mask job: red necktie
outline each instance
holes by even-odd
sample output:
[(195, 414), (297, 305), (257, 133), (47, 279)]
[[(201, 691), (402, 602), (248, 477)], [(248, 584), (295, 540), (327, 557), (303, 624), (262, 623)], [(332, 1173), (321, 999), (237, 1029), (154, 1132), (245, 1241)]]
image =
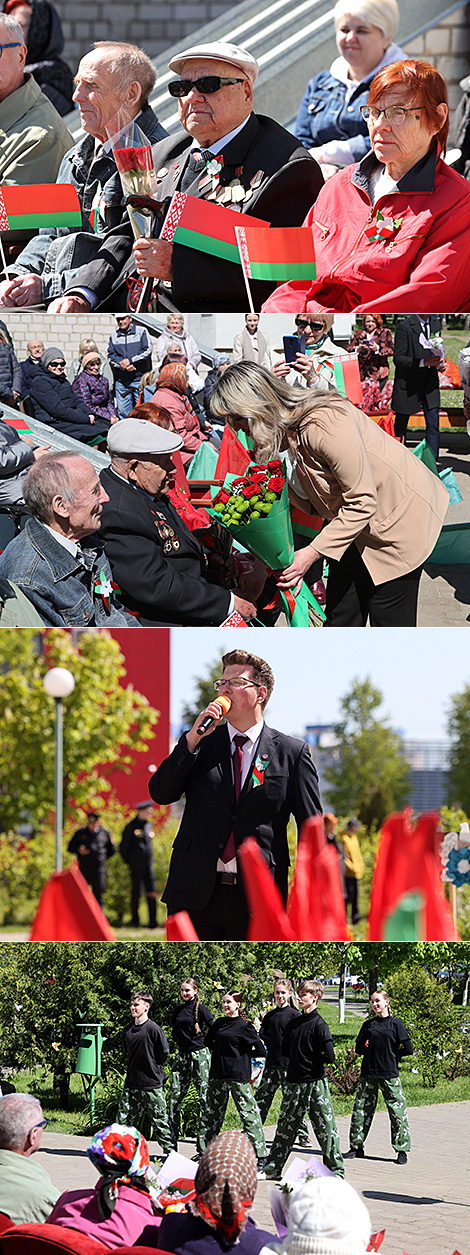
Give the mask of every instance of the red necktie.
[[(243, 764), (243, 748), (249, 738), (238, 733), (233, 739), (235, 747), (232, 760), (233, 762), (235, 793), (235, 800), (237, 801), (240, 795), (241, 787)], [(235, 857), (236, 851), (233, 831), (232, 831), (221, 856), (222, 862), (227, 863)]]

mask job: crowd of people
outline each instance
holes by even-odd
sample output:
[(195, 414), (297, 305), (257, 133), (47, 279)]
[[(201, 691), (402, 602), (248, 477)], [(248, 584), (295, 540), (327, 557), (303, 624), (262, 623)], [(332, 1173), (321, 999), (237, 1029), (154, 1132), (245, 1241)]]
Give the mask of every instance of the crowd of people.
[[(0, 287), (0, 305), (20, 307), (40, 303), (57, 312), (133, 309), (146, 279), (152, 280), (155, 309), (246, 310), (247, 298), (241, 265), (219, 246), (225, 227), (207, 228), (207, 248), (194, 247), (191, 229), (182, 237), (134, 234), (110, 141), (116, 134), (116, 117), (137, 123), (142, 141), (152, 149), (155, 201), (167, 205), (178, 191), (281, 228), (304, 226), (311, 230), (316, 254), (316, 279), (275, 284), (274, 280), (252, 280), (253, 307), (284, 311), (408, 311), (469, 308), (469, 184), (445, 159), (449, 122), (446, 83), (441, 73), (427, 61), (410, 59), (394, 40), (400, 18), (397, 0), (338, 0), (334, 10), (338, 55), (330, 67), (311, 78), (301, 101), (294, 136), (273, 119), (253, 112), (253, 93), (260, 67), (252, 53), (225, 40), (195, 44), (171, 57), (168, 93), (177, 100), (180, 129), (168, 136), (149, 103), (158, 73), (151, 59), (138, 46), (113, 40), (98, 40), (79, 61), (72, 101), (78, 109), (84, 134), (75, 144), (60, 115), (71, 101), (69, 68), (57, 55), (61, 50), (57, 16), (49, 0), (9, 0), (2, 18), (10, 71), (0, 104), (6, 134), (0, 145), (2, 174), (9, 183), (70, 182), (77, 192), (82, 220), (78, 227), (45, 227), (20, 249), (14, 249)], [(13, 151), (20, 117), (23, 152)], [(463, 153), (451, 154), (457, 166)]]
[[(273, 1243), (275, 1235), (258, 1228), (249, 1216), (259, 1179), (278, 1180), (299, 1134), (302, 1146), (309, 1146), (308, 1115), (322, 1152), (326, 1175), (301, 1181), (290, 1200), (287, 1237), (280, 1248), (287, 1253), (294, 1235), (309, 1237), (308, 1251), (334, 1255), (363, 1255), (372, 1232), (366, 1207), (344, 1179), (344, 1166), (326, 1072), (336, 1059), (330, 1029), (317, 1010), (325, 989), (316, 978), (298, 980), (295, 990), (290, 979), (276, 977), (271, 1008), (253, 1023), (244, 1015), (242, 993), (228, 990), (222, 998), (222, 1015), (216, 1018), (200, 998), (197, 981), (191, 976), (181, 981), (180, 1002), (173, 1007), (172, 1034), (175, 1049), (167, 1098), (163, 1089), (170, 1049), (165, 1032), (150, 1015), (154, 997), (146, 990), (138, 990), (131, 996), (131, 1023), (104, 1041), (103, 1056), (120, 1052), (126, 1056), (127, 1071), (114, 1123), (94, 1135), (87, 1152), (100, 1177), (94, 1188), (65, 1190), (60, 1196), (45, 1169), (32, 1160), (48, 1122), (37, 1099), (29, 1094), (9, 1093), (0, 1098), (0, 1210), (15, 1224), (40, 1220), (88, 1235), (112, 1249), (126, 1243), (151, 1245), (179, 1255), (216, 1254), (236, 1246), (245, 1255), (257, 1255)], [(360, 1026), (355, 1052), (363, 1057), (346, 1158), (365, 1157), (364, 1144), (372, 1121), (379, 1089), (387, 1104), (397, 1165), (406, 1164), (411, 1138), (397, 1064), (414, 1050), (404, 1023), (392, 1014), (388, 994), (382, 989), (371, 996), (372, 1015)], [(192, 1081), (200, 1098), (195, 1159), (199, 1163), (188, 1203), (166, 1213), (157, 1168), (178, 1145), (182, 1102)], [(264, 1128), (277, 1088), (282, 1089), (282, 1103), (272, 1146), (267, 1153)], [(222, 1130), (229, 1095), (236, 1104), (244, 1132)], [(152, 1165), (147, 1142), (140, 1129), (146, 1119), (163, 1153)]]
[[(347, 344), (336, 344), (333, 314), (297, 314), (280, 342), (271, 343), (258, 314), (246, 314), (243, 329), (235, 334), (232, 353), (216, 352), (205, 374), (197, 344), (178, 313), (170, 313), (155, 342), (131, 314), (118, 315), (106, 347), (82, 337), (77, 358), (68, 363), (61, 349), (31, 338), (26, 359), (18, 361), (6, 324), (0, 324), (0, 399), (53, 430), (77, 440), (76, 451), (52, 452), (45, 439), (35, 440), (0, 418), (0, 505), (23, 511), (25, 526), (0, 556), (0, 577), (14, 585), (44, 623), (213, 626), (232, 621), (284, 623), (282, 595), (298, 592), (303, 579), (324, 608), (326, 626), (411, 626), (416, 624), (419, 582), (423, 565), (437, 541), (450, 499), (439, 477), (405, 447), (409, 416), (424, 410), (427, 444), (437, 463), (439, 455), (440, 370), (446, 365), (442, 338), (434, 332), (439, 321), (416, 313), (400, 320), (393, 335), (379, 314), (361, 316)], [(294, 556), (291, 564), (275, 573), (257, 557), (234, 551), (229, 533), (205, 507), (193, 493), (192, 479), (217, 482), (220, 449), (226, 426), (249, 442), (253, 462), (279, 461), (287, 480), (294, 533)], [(355, 369), (355, 406), (335, 388), (335, 370)], [(87, 446), (108, 453), (111, 462), (98, 477), (85, 453)], [(52, 555), (60, 582), (49, 574)], [(90, 586), (90, 570), (104, 574)], [(88, 492), (99, 498), (89, 510)], [(299, 510), (304, 523), (296, 531)]]

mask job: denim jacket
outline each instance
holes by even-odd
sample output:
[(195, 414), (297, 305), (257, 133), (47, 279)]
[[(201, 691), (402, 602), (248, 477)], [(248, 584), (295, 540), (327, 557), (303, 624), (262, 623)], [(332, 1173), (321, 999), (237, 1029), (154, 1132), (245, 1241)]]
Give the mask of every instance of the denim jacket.
[(295, 136), (308, 148), (322, 146), (331, 141), (337, 140), (347, 144), (351, 163), (358, 161), (370, 150), (370, 144), (367, 125), (361, 116), (360, 107), (367, 104), (371, 81), (379, 70), (386, 65), (403, 58), (404, 54), (396, 44), (392, 43), (387, 49), (380, 64), (356, 86), (346, 105), (347, 79), (347, 64), (341, 56), (334, 61), (329, 71), (322, 71), (309, 81), (300, 105), (295, 127)]
[(0, 576), (13, 580), (39, 613), (45, 625), (52, 626), (83, 627), (87, 626), (106, 627), (136, 626), (136, 620), (125, 612), (117, 609), (111, 596), (107, 611), (104, 597), (95, 590), (103, 572), (105, 579), (112, 579), (110, 567), (101, 544), (95, 537), (83, 541), (84, 565), (56, 540), (48, 529), (34, 517), (28, 520), (23, 531), (9, 543), (0, 558)]
[[(123, 206), (123, 192), (120, 179), (112, 153), (101, 153), (95, 158), (95, 138), (87, 134), (63, 157), (57, 177), (57, 183), (70, 183), (77, 189), (82, 211), (82, 227), (79, 232), (65, 228), (44, 228), (27, 244), (10, 270), (12, 275), (40, 274), (42, 278), (43, 298), (47, 304), (59, 297), (76, 278), (77, 270), (94, 258), (100, 246), (103, 233), (117, 225), (127, 216)], [(153, 145), (167, 135), (152, 109), (148, 104), (136, 122)], [(101, 213), (94, 213), (94, 226), (89, 222), (98, 186), (101, 190)]]

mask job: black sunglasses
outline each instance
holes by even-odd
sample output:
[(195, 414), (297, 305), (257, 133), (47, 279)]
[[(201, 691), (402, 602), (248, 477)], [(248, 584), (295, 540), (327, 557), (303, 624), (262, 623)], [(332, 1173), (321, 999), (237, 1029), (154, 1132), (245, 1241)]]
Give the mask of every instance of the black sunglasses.
[(62, 361), (53, 361), (49, 363), (50, 367), (55, 368), (61, 368), (65, 367), (65, 361), (60, 360)]
[(185, 79), (175, 80), (168, 84), (168, 90), (171, 96), (175, 98), (183, 97), (189, 94), (192, 89), (196, 88), (202, 95), (213, 94), (219, 90), (222, 86), (233, 85), (246, 81), (240, 78), (226, 78), (218, 76), (205, 76), (194, 80)]

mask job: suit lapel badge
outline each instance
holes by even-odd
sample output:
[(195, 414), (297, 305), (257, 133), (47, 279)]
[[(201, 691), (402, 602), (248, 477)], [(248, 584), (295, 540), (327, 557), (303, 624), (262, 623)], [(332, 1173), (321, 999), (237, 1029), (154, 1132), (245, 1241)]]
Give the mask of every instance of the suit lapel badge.
[(167, 167), (162, 167), (157, 173), (157, 178), (162, 178), (168, 175), (169, 171)]
[(251, 777), (253, 786), (253, 788), (258, 787), (264, 783), (264, 775), (266, 767), (269, 765), (269, 760), (267, 755), (263, 754), (256, 757)]
[(250, 186), (253, 191), (259, 187), (264, 176), (264, 171), (260, 169), (255, 174), (250, 181)]

